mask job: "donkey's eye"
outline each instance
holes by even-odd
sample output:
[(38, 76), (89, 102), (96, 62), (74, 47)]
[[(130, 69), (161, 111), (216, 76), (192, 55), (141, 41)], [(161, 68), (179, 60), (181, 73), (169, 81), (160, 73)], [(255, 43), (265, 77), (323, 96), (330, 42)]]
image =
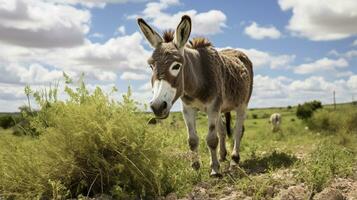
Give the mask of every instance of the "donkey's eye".
[(172, 69), (175, 70), (179, 70), (181, 66), (180, 64), (177, 64), (173, 66)]

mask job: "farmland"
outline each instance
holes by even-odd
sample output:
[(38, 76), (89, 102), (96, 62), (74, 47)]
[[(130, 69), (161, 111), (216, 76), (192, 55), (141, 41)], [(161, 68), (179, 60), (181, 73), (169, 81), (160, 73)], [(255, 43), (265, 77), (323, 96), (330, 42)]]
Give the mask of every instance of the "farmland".
[[(50, 99), (36, 116), (31, 117), (31, 130), (37, 130), (35, 135), (14, 136), (11, 129), (0, 130), (0, 197), (13, 199), (52, 198), (57, 199), (95, 197), (103, 193), (116, 199), (151, 198), (216, 199), (222, 198), (241, 199), (245, 198), (258, 199), (285, 198), (289, 195), (299, 195), (303, 199), (320, 196), (334, 184), (347, 184), (356, 186), (356, 173), (357, 137), (355, 121), (357, 114), (355, 104), (339, 104), (336, 111), (329, 105), (316, 112), (335, 120), (346, 121), (335, 130), (313, 129), (307, 127), (308, 122), (296, 118), (296, 107), (282, 108), (249, 109), (245, 126), (245, 132), (241, 146), (241, 166), (233, 171), (228, 171), (228, 162), (221, 163), (221, 169), (224, 175), (222, 179), (209, 178), (209, 156), (208, 149), (204, 141), (207, 131), (207, 118), (203, 113), (199, 113), (197, 120), (200, 141), (199, 152), (202, 164), (199, 171), (191, 170), (186, 129), (180, 112), (172, 112), (168, 118), (153, 125), (147, 123), (152, 116), (137, 109), (129, 93), (120, 104), (111, 100), (98, 88), (90, 95), (83, 85), (77, 90), (68, 91), (69, 99), (64, 102)], [(273, 133), (268, 122), (269, 116), (275, 112), (281, 113), (283, 118), (281, 130)], [(338, 195), (353, 195), (353, 186), (342, 191), (337, 191)], [(313, 125), (319, 118), (313, 118), (309, 125)], [(227, 140), (229, 150), (231, 150), (231, 140)]]

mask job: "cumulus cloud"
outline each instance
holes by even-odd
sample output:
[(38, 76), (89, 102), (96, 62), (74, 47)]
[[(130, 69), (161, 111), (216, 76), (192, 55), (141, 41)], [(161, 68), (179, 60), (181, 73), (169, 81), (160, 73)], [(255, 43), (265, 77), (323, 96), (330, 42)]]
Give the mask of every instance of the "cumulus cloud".
[(57, 70), (50, 70), (37, 63), (32, 64), (27, 67), (21, 66), (19, 64), (13, 63), (12, 64), (6, 65), (1, 65), (0, 68), (0, 82), (5, 83), (10, 83), (35, 84), (46, 83), (60, 79), (62, 76), (62, 72)]
[(267, 52), (251, 48), (252, 49), (247, 49), (239, 48), (238, 49), (247, 54), (250, 59), (253, 63), (254, 67), (259, 67), (268, 66), (272, 69), (287, 69), (295, 59), (296, 56), (294, 55), (283, 54), (277, 55)]
[(268, 38), (273, 39), (277, 39), (281, 37), (281, 35), (280, 31), (273, 26), (265, 26), (267, 27), (259, 26), (256, 22), (252, 22), (249, 26), (245, 27), (244, 32), (247, 35), (254, 39), (260, 40), (263, 39)]
[(131, 72), (124, 72), (120, 77), (121, 79), (126, 80), (143, 80), (148, 79), (148, 76), (146, 74), (142, 74)]
[(349, 66), (349, 65), (348, 61), (343, 58), (336, 59), (336, 60), (324, 57), (311, 63), (302, 64), (295, 67), (294, 68), (294, 72), (298, 74), (309, 74), (319, 72), (332, 71), (336, 71), (340, 68), (344, 68)]
[(261, 107), (280, 106), (295, 105), (306, 101), (319, 100), (325, 103), (332, 103), (332, 92), (335, 91), (337, 95), (337, 102), (349, 102), (352, 94), (357, 94), (357, 76), (355, 75), (350, 76), (347, 80), (342, 79), (330, 80), (320, 76), (312, 76), (305, 79), (295, 80), (285, 77), (273, 77), (257, 74), (254, 78), (254, 82), (253, 95), (250, 102), (250, 107)]
[(161, 0), (158, 2), (151, 2), (147, 3), (145, 8), (140, 15), (132, 15), (128, 17), (132, 19), (139, 17), (142, 17), (155, 27), (161, 30), (171, 29), (175, 29), (181, 19), (182, 15), (189, 15), (192, 19), (193, 27), (192, 34), (205, 35), (211, 35), (216, 34), (222, 32), (222, 29), (227, 26), (225, 25), (227, 17), (222, 11), (218, 10), (210, 10), (206, 12), (199, 12), (195, 10), (180, 11), (176, 13), (172, 14), (164, 11), (171, 6), (175, 6), (180, 4), (179, 0)]
[(14, 1), (0, 0), (0, 41), (5, 43), (28, 47), (47, 48), (76, 46), (83, 44), (85, 37), (89, 30), (89, 25), (91, 16), (89, 11), (84, 9), (79, 9), (72, 6), (62, 4), (60, 5), (42, 1), (30, 0), (18, 0)]
[(350, 89), (357, 90), (357, 75), (353, 75), (351, 76), (350, 76), (347, 82), (347, 84)]
[(317, 0), (313, 1), (307, 0), (278, 0), (280, 7), (283, 11), (292, 11), (292, 16), (287, 27), (295, 35), (308, 38), (308, 39), (316, 41), (337, 40), (353, 36), (357, 34), (357, 1), (353, 0), (346, 0), (342, 1), (338, 0)]

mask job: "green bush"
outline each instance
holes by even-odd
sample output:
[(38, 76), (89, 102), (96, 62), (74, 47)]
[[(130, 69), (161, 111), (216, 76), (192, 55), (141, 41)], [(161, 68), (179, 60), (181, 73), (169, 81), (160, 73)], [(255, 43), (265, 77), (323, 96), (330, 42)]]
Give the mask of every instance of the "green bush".
[(134, 101), (130, 99), (130, 91), (124, 98), (122, 103), (111, 100), (108, 95), (104, 94), (100, 88), (96, 88), (94, 92), (90, 93), (82, 82), (78, 88), (72, 89), (67, 86), (65, 90), (69, 97), (67, 101), (59, 101), (55, 98), (46, 96), (40, 92), (34, 94), (41, 108), (36, 116), (27, 116), (31, 127), (36, 131), (37, 135), (18, 137), (7, 135), (0, 139), (0, 193), (4, 198), (25, 199), (61, 199), (105, 193), (110, 195), (117, 199), (130, 199), (137, 198), (152, 199), (160, 195), (164, 195), (180, 187), (190, 179), (186, 171), (178, 170), (185, 163), (178, 160), (175, 156), (169, 155), (165, 149), (165, 143), (162, 139), (161, 132), (148, 128), (147, 123), (147, 117), (144, 113), (140, 114)]
[(7, 129), (12, 127), (16, 125), (16, 123), (18, 123), (21, 119), (21, 117), (13, 115), (3, 115), (5, 116), (0, 116), (0, 127), (4, 129)]
[(334, 111), (322, 110), (320, 110), (314, 113), (312, 117), (307, 122), (308, 126), (313, 130), (319, 131), (323, 131), (333, 133), (343, 131), (345, 131), (349, 133), (357, 133), (357, 110), (355, 109), (349, 108), (345, 108), (338, 112)]
[(297, 108), (296, 115), (299, 119), (306, 120), (310, 118), (314, 114), (312, 113), (318, 109), (322, 108), (322, 105), (320, 101), (313, 100), (315, 101), (307, 102), (306, 102), (302, 105), (299, 104)]
[(0, 127), (4, 128), (5, 129), (12, 127), (14, 124), (14, 122), (11, 116), (7, 116), (8, 115), (4, 116), (0, 116)]
[(259, 118), (258, 117), (258, 115), (256, 114), (252, 114), (252, 118), (255, 119)]

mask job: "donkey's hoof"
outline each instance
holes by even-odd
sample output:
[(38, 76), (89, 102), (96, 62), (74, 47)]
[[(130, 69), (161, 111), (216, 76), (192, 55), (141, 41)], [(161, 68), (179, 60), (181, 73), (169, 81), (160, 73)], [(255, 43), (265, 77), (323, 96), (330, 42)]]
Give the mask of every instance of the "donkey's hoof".
[(240, 155), (239, 154), (237, 155), (232, 155), (232, 161), (234, 161), (237, 165), (239, 163), (240, 159)]
[(196, 161), (192, 163), (191, 166), (194, 170), (199, 170), (200, 168), (200, 162), (198, 161)]
[(224, 176), (222, 174), (213, 170), (212, 170), (210, 174), (210, 177), (215, 178), (221, 178)]

